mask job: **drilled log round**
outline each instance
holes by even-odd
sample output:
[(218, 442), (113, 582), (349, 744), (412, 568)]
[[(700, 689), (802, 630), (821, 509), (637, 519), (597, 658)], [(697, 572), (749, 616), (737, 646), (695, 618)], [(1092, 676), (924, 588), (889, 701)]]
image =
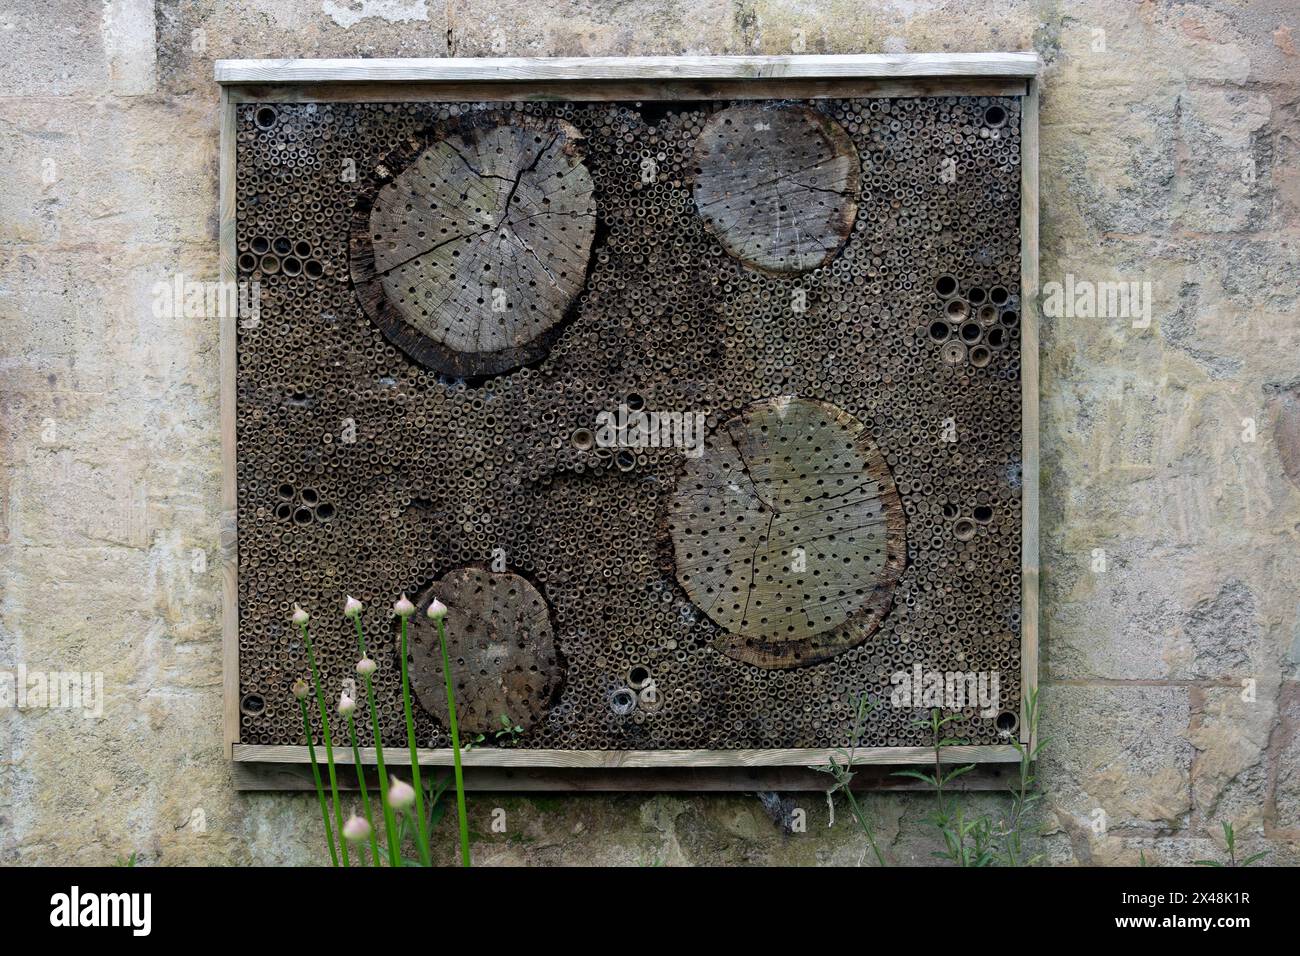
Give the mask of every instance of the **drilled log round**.
[(822, 266), (835, 256), (853, 229), (857, 212), (860, 172), (858, 154), (845, 130), (835, 121), (808, 107), (747, 105), (719, 111), (708, 120), (695, 148), (694, 203), (708, 228), (731, 255), (754, 267), (776, 273), (800, 273)]
[(767, 668), (788, 668), (822, 661), (864, 641), (877, 628), (891, 606), (893, 590), (905, 566), (904, 517), (900, 499), (886, 462), (862, 423), (829, 403), (785, 397), (754, 403), (719, 428), (701, 457), (688, 460), (673, 497), (669, 527), (673, 542), (677, 579), (695, 604), (724, 630), (719, 649), (736, 659)]
[(596, 222), (592, 178), (583, 162), (582, 133), (564, 120), (489, 113), (462, 119), (392, 153), (381, 167), (376, 191), (358, 206), (352, 228), (351, 275), (363, 305), (391, 340), (415, 359), (446, 374), (462, 377), (498, 374), (544, 358), (585, 279)]
[(445, 627), (461, 734), (492, 734), (502, 729), (501, 715), (527, 730), (539, 722), (559, 690), (564, 671), (556, 649), (547, 602), (532, 584), (514, 573), (495, 573), (475, 568), (453, 570), (418, 598), (417, 612), (410, 623), (408, 657), (412, 688), (420, 704), (448, 728), (448, 712), (442, 662), (436, 626), (424, 614), (435, 594), (448, 608)]

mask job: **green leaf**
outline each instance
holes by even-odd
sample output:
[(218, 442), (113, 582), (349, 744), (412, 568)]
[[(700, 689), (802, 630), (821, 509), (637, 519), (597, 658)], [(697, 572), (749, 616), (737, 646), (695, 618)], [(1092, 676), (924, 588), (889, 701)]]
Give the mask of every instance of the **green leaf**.
[(942, 777), (942, 781), (945, 786), (954, 779), (974, 769), (975, 765), (972, 764), (957, 768), (946, 774)]
[(934, 777), (917, 770), (909, 769), (910, 770), (894, 771), (891, 776), (907, 777), (914, 778), (933, 786), (938, 786)]
[(1248, 857), (1239, 864), (1241, 866), (1248, 866), (1269, 855), (1269, 851), (1264, 851)]
[(1218, 861), (1208, 860), (1193, 860), (1193, 865), (1213, 867), (1223, 867), (1222, 863)]

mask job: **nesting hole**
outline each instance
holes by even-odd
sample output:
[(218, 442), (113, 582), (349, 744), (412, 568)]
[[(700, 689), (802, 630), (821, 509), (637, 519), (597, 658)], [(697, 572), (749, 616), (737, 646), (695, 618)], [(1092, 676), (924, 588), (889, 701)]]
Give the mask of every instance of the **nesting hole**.
[(621, 688), (611, 693), (610, 699), (611, 710), (618, 716), (624, 716), (631, 713), (636, 707), (638, 695), (628, 688)]

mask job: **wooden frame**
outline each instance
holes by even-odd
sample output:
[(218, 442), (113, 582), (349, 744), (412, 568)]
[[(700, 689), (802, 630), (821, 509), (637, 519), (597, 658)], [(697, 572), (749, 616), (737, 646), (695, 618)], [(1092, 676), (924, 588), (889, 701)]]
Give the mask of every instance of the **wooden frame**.
[[(238, 105), (251, 102), (386, 101), (667, 100), (984, 95), (1022, 97), (1021, 169), (1022, 501), (1021, 743), (1031, 746), (1023, 699), (1038, 683), (1039, 575), (1038, 312), (1038, 76), (1041, 63), (1036, 53), (713, 57), (285, 60), (219, 60), (214, 75), (220, 86), (220, 279), (236, 281), (235, 190), (235, 116)], [(825, 763), (839, 751), (825, 749), (618, 751), (513, 750), (490, 748), (466, 752), (467, 786), (488, 789), (659, 789), (724, 789), (807, 789), (803, 768)], [(220, 329), (221, 434), (223, 454), (221, 535), (223, 591), (223, 729), (239, 789), (296, 789), (302, 778), (291, 771), (309, 760), (306, 746), (247, 745), (239, 742), (236, 431), (237, 316), (225, 316)], [(855, 764), (924, 764), (934, 759), (930, 747), (858, 748)], [(944, 756), (950, 762), (1007, 763), (1019, 760), (1018, 750), (1010, 744), (949, 747)], [(419, 750), (420, 764), (451, 765), (452, 750)], [(386, 751), (387, 764), (410, 763), (406, 749)], [(362, 763), (373, 763), (373, 749), (361, 748)], [(352, 755), (339, 752), (337, 762), (350, 765)]]

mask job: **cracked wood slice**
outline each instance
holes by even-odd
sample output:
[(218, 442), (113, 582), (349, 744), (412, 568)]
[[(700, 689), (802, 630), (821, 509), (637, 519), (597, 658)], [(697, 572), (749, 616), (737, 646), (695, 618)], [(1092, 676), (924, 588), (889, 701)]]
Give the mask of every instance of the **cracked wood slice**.
[(801, 273), (829, 263), (848, 238), (856, 220), (861, 171), (857, 152), (848, 134), (838, 123), (807, 106), (744, 105), (723, 110), (710, 116), (696, 143), (693, 193), (696, 206), (708, 229), (732, 256), (758, 269), (776, 273)]
[(905, 566), (905, 526), (901, 501), (886, 462), (863, 423), (829, 403), (784, 396), (752, 404), (717, 430), (700, 458), (688, 459), (674, 494), (669, 519), (677, 578), (691, 600), (723, 630), (718, 647), (731, 657), (766, 668), (788, 668), (822, 661), (862, 642), (876, 630), (891, 606), (893, 590)]
[(561, 687), (564, 672), (556, 647), (547, 602), (528, 580), (511, 572), (497, 573), (471, 567), (453, 570), (416, 600), (417, 611), (408, 625), (408, 661), (411, 685), (419, 703), (447, 728), (449, 724), (442, 660), (436, 625), (424, 615), (435, 594), (448, 608), (445, 630), (456, 698), (458, 727), (462, 734), (492, 734), (502, 729), (501, 714), (526, 731), (540, 721)]
[(431, 135), (390, 154), (379, 170), (379, 185), (370, 203), (360, 202), (352, 225), (352, 278), (365, 309), (395, 344), (421, 363), (449, 375), (464, 377), (498, 374), (544, 358), (585, 280), (596, 223), (592, 178), (583, 161), (582, 134), (566, 121), (516, 114), (485, 113), (446, 123)]

